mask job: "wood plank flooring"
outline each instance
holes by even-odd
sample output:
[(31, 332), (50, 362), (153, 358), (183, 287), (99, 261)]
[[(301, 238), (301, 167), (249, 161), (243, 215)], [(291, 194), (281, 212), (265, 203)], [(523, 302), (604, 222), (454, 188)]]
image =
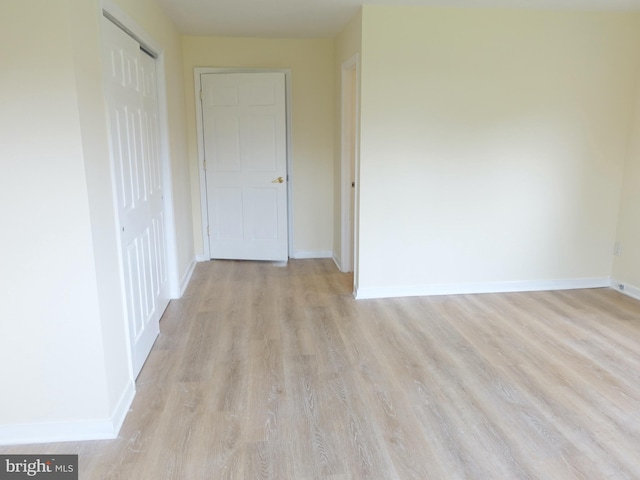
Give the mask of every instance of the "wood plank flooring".
[(214, 261), (199, 264), (184, 298), (171, 303), (161, 323), (161, 334), (137, 381), (137, 395), (118, 439), (107, 441), (0, 447), (0, 453), (79, 453), (80, 479), (332, 479), (640, 479), (640, 303), (607, 289), (355, 301), (351, 295), (351, 276), (340, 273), (331, 260), (293, 260), (285, 267), (256, 262)]

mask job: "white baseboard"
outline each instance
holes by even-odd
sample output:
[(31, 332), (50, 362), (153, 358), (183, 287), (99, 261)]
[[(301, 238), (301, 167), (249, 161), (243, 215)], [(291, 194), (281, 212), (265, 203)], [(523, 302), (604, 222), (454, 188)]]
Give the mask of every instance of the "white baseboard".
[(399, 297), (465, 294), (496, 293), (556, 290), (611, 287), (611, 280), (608, 276), (603, 278), (595, 278), (537, 281), (494, 282), (490, 283), (421, 285), (413, 286), (373, 287), (357, 288), (355, 294), (355, 299), (366, 299)]
[(342, 262), (338, 257), (334, 256), (332, 258), (337, 268), (343, 273), (353, 273), (353, 270), (350, 270), (346, 268), (343, 268), (342, 263)]
[(102, 420), (95, 420), (60, 422), (22, 424), (12, 425), (0, 425), (0, 445), (39, 444), (44, 443), (101, 440), (113, 439), (117, 437), (135, 395), (135, 386), (132, 380), (122, 394), (110, 418)]
[(122, 393), (118, 402), (111, 416), (111, 421), (112, 422), (114, 434), (112, 438), (116, 438), (132, 405), (136, 392), (135, 385), (133, 378)]
[(195, 267), (197, 263), (197, 259), (194, 259), (189, 266), (189, 267), (186, 272), (181, 281), (180, 288), (180, 296), (181, 298), (184, 294), (187, 288), (193, 274)]
[(291, 258), (296, 259), (305, 259), (326, 258), (333, 258), (333, 251), (295, 251)]
[[(294, 251), (290, 258), (297, 259), (304, 259), (327, 258), (334, 258), (332, 251)], [(203, 262), (211, 260), (211, 259), (203, 255), (196, 255), (196, 262)]]
[(611, 288), (616, 290), (624, 294), (637, 300), (640, 300), (640, 288), (617, 280), (616, 279), (612, 279), (610, 284)]

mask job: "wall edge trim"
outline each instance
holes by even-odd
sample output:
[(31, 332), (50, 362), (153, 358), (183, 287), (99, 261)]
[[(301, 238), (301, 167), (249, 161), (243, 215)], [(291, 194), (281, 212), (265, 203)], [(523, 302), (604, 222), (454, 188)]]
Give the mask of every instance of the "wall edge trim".
[(625, 295), (640, 301), (640, 288), (615, 279), (611, 280), (610, 288), (611, 288)]
[(355, 293), (355, 299), (364, 299), (423, 296), (471, 294), (523, 292), (534, 291), (600, 288), (611, 287), (611, 277), (596, 277), (594, 278), (585, 278), (537, 281), (518, 281), (475, 283), (461, 283), (406, 286), (372, 287), (358, 288)]
[(199, 260), (195, 257), (191, 262), (181, 281), (180, 286), (179, 298), (183, 296), (189, 284), (193, 274), (196, 266)]
[(333, 252), (329, 250), (324, 251), (294, 251), (291, 258), (296, 259), (305, 259), (326, 258), (333, 258)]
[(31, 423), (27, 424), (5, 425), (0, 425), (0, 445), (15, 445), (81, 441), (106, 440), (116, 438), (129, 410), (135, 395), (135, 383), (131, 380), (122, 393), (120, 398), (109, 419), (103, 419), (63, 422)]

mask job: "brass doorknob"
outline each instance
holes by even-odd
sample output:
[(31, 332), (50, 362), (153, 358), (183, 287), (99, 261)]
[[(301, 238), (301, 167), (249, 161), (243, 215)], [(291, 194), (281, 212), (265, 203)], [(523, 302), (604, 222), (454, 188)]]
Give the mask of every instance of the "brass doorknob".
[(284, 182), (284, 178), (282, 177), (278, 177), (278, 178), (272, 181), (271, 183), (282, 183)]

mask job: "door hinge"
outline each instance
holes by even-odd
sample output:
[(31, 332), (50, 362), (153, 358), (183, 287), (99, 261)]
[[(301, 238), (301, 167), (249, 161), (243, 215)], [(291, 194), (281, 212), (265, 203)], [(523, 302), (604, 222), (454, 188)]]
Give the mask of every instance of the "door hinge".
[(203, 160), (203, 169), (206, 170), (206, 160), (207, 159)]
[(209, 230), (209, 226), (207, 226), (207, 236), (210, 236)]
[(200, 97), (201, 102), (203, 99), (203, 93), (201, 89), (199, 93)]

